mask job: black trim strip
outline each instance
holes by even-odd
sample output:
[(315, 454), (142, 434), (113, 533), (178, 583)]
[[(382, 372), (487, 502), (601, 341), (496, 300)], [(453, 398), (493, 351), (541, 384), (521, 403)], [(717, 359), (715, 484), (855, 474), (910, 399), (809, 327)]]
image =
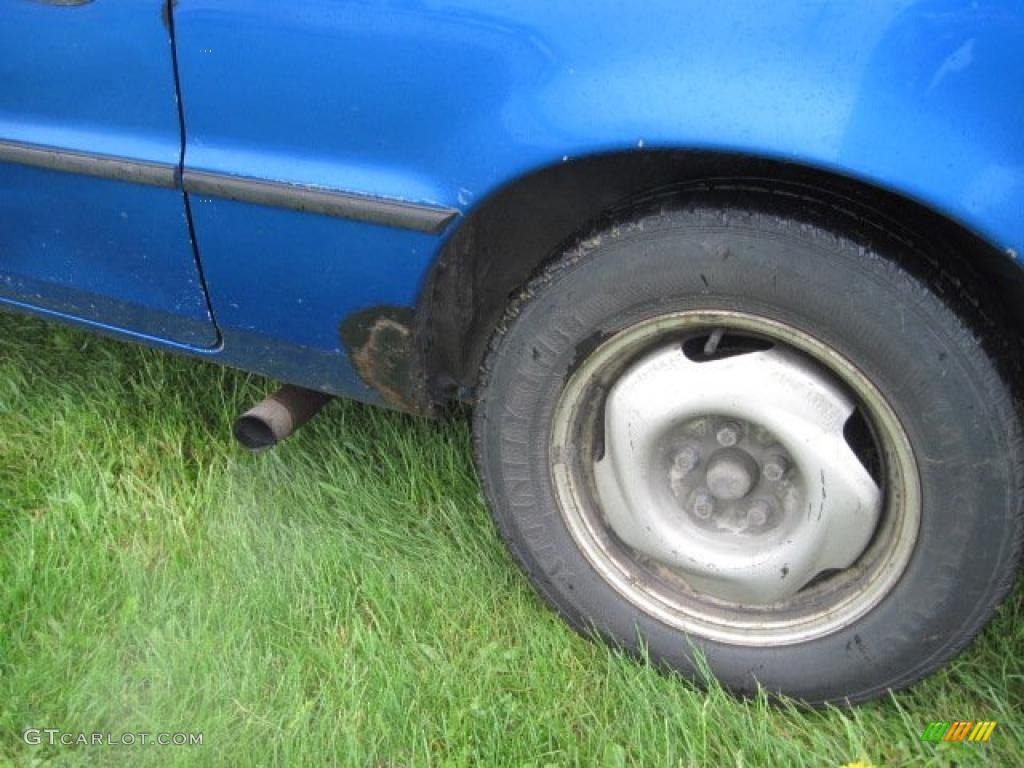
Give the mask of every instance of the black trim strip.
[(186, 192), (337, 217), (434, 234), (439, 233), (459, 213), (456, 209), (411, 203), (314, 187), (206, 172), (185, 170), (179, 183), (177, 166), (74, 151), (0, 140), (0, 162), (12, 163), (139, 184), (168, 188), (183, 187)]
[(187, 192), (244, 202), (285, 208), (322, 215), (346, 218), (366, 222), (435, 234), (440, 232), (459, 212), (455, 209), (435, 207), (280, 182), (272, 182), (245, 177), (186, 170), (183, 174), (183, 186)]
[(132, 160), (110, 156), (37, 146), (9, 141), (0, 141), (0, 162), (12, 163), (77, 174), (86, 175), (140, 184), (174, 189), (177, 185), (177, 169), (175, 165)]

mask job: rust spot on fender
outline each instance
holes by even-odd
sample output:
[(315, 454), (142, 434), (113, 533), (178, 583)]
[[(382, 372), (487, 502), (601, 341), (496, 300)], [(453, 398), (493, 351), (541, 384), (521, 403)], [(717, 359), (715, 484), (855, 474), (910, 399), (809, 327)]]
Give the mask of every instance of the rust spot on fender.
[(425, 379), (418, 359), (414, 328), (414, 310), (407, 307), (384, 305), (361, 310), (345, 318), (339, 326), (339, 334), (355, 369), (366, 386), (379, 393), (386, 404), (396, 409), (422, 415), (432, 415), (433, 410), (426, 392)]

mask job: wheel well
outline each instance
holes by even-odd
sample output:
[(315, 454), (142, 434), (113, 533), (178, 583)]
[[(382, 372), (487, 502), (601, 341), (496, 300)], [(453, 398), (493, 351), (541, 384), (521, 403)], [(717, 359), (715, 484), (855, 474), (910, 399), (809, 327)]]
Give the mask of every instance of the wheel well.
[(942, 268), (964, 276), (1007, 321), (1015, 330), (1024, 326), (1024, 303), (1013, 299), (1024, 290), (1024, 273), (1000, 250), (962, 226), (915, 201), (864, 182), (820, 170), (763, 158), (710, 152), (653, 150), (591, 156), (546, 168), (508, 184), (470, 214), (444, 246), (427, 279), (417, 311), (417, 327), (430, 396), (437, 401), (470, 397), (491, 335), (511, 298), (543, 264), (618, 210), (646, 197), (684, 196), (696, 193), (760, 192), (828, 208), (848, 227), (854, 221), (868, 238), (871, 230), (899, 237), (941, 263)]

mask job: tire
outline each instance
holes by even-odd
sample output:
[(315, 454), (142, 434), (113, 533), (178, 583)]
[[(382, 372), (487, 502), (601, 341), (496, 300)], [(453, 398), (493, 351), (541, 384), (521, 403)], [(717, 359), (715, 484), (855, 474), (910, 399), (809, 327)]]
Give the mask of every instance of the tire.
[[(815, 705), (858, 703), (910, 685), (957, 655), (986, 624), (1015, 581), (1023, 543), (1021, 425), (1010, 385), (1018, 370), (1006, 336), (969, 301), (960, 283), (894, 236), (848, 237), (808, 205), (786, 209), (762, 196), (723, 199), (707, 196), (673, 208), (634, 210), (567, 249), (514, 298), (491, 343), (480, 377), (474, 427), (478, 468), (499, 532), (538, 591), (573, 627), (699, 681), (699, 655), (722, 685), (742, 696), (762, 688)], [(839, 428), (847, 445), (786, 458), (783, 479), (771, 485), (764, 445), (800, 448), (792, 430), (815, 421), (814, 409), (788, 398), (794, 385), (775, 386), (771, 365), (854, 408), (840, 428), (827, 413), (812, 427), (814, 446), (834, 445)], [(782, 586), (788, 567), (748, 574), (733, 556), (747, 547), (767, 569), (777, 550), (800, 561), (799, 586)], [(825, 499), (827, 478), (843, 476), (835, 501)], [(730, 402), (752, 418), (733, 420)], [(632, 446), (635, 423), (642, 446)]]

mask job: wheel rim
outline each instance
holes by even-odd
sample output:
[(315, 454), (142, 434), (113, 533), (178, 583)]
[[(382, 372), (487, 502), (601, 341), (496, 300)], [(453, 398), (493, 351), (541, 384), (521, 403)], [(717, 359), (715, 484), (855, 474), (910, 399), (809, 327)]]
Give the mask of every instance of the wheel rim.
[(556, 406), (550, 444), (551, 474), (560, 510), (579, 548), (603, 577), (628, 600), (670, 626), (709, 638), (741, 645), (788, 644), (830, 634), (860, 618), (888, 594), (909, 562), (920, 522), (919, 479), (909, 439), (891, 407), (869, 379), (836, 350), (802, 330), (767, 318), (731, 311), (693, 311), (663, 316), (632, 326), (605, 342), (572, 374)]

